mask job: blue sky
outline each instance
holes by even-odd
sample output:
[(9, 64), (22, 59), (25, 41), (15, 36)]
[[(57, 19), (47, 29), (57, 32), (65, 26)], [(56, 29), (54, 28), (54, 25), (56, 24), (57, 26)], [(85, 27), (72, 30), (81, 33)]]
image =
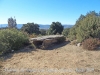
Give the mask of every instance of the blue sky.
[(57, 21), (61, 22), (63, 24), (75, 24), (76, 21), (82, 13), (84, 16), (87, 12), (95, 10), (97, 12), (99, 12), (100, 10), (100, 0), (0, 0), (0, 24), (7, 24), (7, 19), (11, 17), (14, 17), (15, 15), (17, 22), (17, 24), (22, 24), (30, 22), (32, 22), (40, 24), (51, 24), (54, 20), (55, 22)]

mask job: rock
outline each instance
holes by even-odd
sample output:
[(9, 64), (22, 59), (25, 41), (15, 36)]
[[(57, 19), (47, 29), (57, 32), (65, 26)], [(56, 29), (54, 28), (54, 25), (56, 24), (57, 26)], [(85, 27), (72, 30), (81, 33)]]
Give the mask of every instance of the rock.
[(13, 52), (14, 52), (14, 50), (10, 50)]
[(41, 49), (45, 49), (50, 46), (50, 45), (58, 42), (58, 39), (64, 37), (63, 35), (51, 35), (47, 36), (43, 36), (35, 38), (30, 38), (30, 42), (34, 44), (35, 46), (39, 46)]
[(77, 46), (80, 47), (81, 45), (81, 43), (78, 43)]

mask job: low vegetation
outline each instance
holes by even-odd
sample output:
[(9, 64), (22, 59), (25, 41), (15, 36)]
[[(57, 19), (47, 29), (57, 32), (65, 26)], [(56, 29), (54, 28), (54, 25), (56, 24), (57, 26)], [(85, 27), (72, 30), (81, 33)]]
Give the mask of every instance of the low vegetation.
[(34, 34), (29, 34), (29, 38), (35, 38), (39, 35), (32, 33)]
[(81, 44), (83, 44), (83, 48), (86, 49), (90, 50), (94, 50), (100, 46), (100, 39), (96, 38), (91, 38), (84, 40), (85, 41)]
[(23, 32), (19, 31), (16, 29), (3, 29), (1, 30), (0, 31), (0, 52), (1, 54), (7, 52), (14, 50), (17, 50), (24, 46), (25, 44), (29, 43), (29, 39), (27, 34)]
[(41, 29), (39, 30), (41, 35), (46, 35), (47, 34), (47, 30), (45, 29)]
[(70, 29), (71, 28), (65, 28), (62, 33), (63, 35), (67, 37), (69, 33)]

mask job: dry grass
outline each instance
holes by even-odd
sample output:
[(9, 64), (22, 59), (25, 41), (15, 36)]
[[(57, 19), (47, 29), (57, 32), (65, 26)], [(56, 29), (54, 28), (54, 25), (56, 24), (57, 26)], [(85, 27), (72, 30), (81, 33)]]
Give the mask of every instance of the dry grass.
[[(2, 66), (3, 66), (2, 68), (4, 72), (4, 74), (2, 74), (2, 75), (6, 74), (4, 75), (100, 75), (100, 51), (88, 51), (84, 50), (80, 47), (79, 47), (72, 45), (68, 44), (59, 48), (55, 48), (52, 50), (42, 50), (38, 49), (37, 51), (25, 52), (27, 51), (23, 52), (20, 52), (8, 55), (6, 58), (8, 58), (3, 62)], [(15, 71), (9, 71), (8, 73), (8, 70), (14, 70), (15, 68)], [(22, 73), (22, 68), (25, 71), (23, 72)], [(6, 67), (6, 69), (9, 69), (5, 71), (4, 71)], [(83, 71), (78, 71), (81, 70), (82, 70), (83, 68)], [(35, 70), (35, 72), (31, 72), (33, 71)], [(38, 71), (43, 71), (41, 72)]]

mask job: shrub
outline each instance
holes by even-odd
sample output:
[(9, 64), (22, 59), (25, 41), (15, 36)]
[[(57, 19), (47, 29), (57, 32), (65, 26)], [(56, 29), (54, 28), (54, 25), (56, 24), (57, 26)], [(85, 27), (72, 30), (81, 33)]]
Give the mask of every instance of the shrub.
[(70, 29), (71, 28), (67, 28), (65, 29), (64, 29), (62, 33), (64, 36), (68, 36)]
[(100, 14), (95, 12), (96, 11), (91, 11), (89, 12), (85, 15), (81, 15), (76, 22), (74, 26), (70, 29), (69, 37), (72, 41), (73, 40), (77, 39), (78, 42), (82, 42), (86, 39), (90, 37), (95, 38), (100, 38)]
[(100, 40), (97, 38), (90, 38), (85, 40), (84, 39), (84, 43), (83, 41), (82, 44), (84, 49), (93, 50), (97, 48), (100, 44)]
[(30, 39), (31, 38), (34, 38), (38, 36), (39, 35), (33, 34), (29, 34)]
[(69, 43), (72, 45), (76, 45), (78, 43), (77, 40), (74, 40)]
[(68, 35), (68, 37), (70, 41), (75, 40), (76, 40), (76, 30), (74, 25), (72, 28), (70, 28)]
[(17, 50), (26, 44), (29, 43), (29, 39), (27, 34), (23, 32), (19, 31), (16, 29), (2, 29), (4, 30), (0, 30), (0, 52), (1, 54), (12, 50)]
[(45, 29), (40, 29), (40, 34), (42, 35), (46, 35), (46, 31), (48, 30)]

